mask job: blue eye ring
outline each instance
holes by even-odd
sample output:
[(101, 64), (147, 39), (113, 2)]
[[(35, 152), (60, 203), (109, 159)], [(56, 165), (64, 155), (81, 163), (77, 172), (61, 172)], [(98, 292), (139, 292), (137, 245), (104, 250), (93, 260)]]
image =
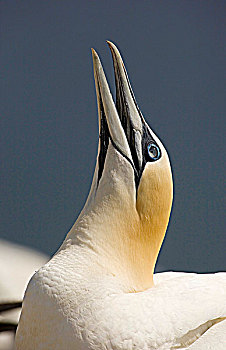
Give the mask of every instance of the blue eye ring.
[(159, 159), (160, 157), (160, 151), (159, 147), (155, 144), (154, 143), (150, 143), (149, 145), (148, 143), (147, 149), (149, 158), (154, 161)]

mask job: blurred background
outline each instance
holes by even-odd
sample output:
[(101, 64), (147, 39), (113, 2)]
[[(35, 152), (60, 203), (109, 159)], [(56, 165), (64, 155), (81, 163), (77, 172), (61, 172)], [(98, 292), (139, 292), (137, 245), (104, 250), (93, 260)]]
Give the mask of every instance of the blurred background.
[(110, 51), (104, 40), (112, 40), (119, 48), (124, 58), (137, 101), (146, 119), (165, 145), (170, 155), (173, 170), (175, 191), (173, 210), (167, 234), (158, 261), (157, 270), (177, 270), (203, 272), (212, 272), (226, 269), (225, 252), (226, 241), (224, 215), (225, 210), (224, 193), (225, 148), (224, 119), (226, 100), (224, 95), (225, 49), (225, 23), (226, 1), (173, 1), (169, 0), (147, 1), (83, 1), (68, 0), (60, 1), (0, 1), (1, 18), (0, 23), (1, 46), (0, 59), (2, 73), (1, 92), (2, 99), (0, 107), (1, 119), (1, 205), (0, 238), (36, 249), (50, 256), (56, 251), (84, 205), (90, 186), (96, 158), (98, 137), (97, 110), (90, 48), (94, 46), (101, 58), (114, 95), (113, 69)]

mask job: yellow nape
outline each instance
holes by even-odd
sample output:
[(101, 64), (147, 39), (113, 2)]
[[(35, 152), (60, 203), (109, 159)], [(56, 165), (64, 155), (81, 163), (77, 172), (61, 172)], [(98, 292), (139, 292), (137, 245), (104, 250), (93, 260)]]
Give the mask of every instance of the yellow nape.
[[(167, 154), (165, 153), (160, 161), (154, 163), (147, 163), (142, 176), (138, 190), (136, 206), (140, 219), (141, 233), (143, 245), (143, 254), (145, 254), (145, 265), (139, 267), (145, 269), (147, 278), (144, 280), (144, 289), (148, 288), (153, 285), (153, 274), (156, 262), (166, 231), (169, 220), (172, 205), (173, 195), (173, 185), (171, 169)], [(151, 276), (148, 280), (148, 278), (151, 273)]]
[(137, 292), (145, 290), (153, 286), (153, 273), (158, 254), (167, 228), (172, 204), (173, 194), (173, 188), (172, 175), (169, 160), (165, 150), (163, 155), (159, 161), (152, 163), (147, 163), (143, 172), (137, 192), (137, 197), (135, 201), (130, 199), (128, 193), (123, 193), (123, 201), (115, 198), (111, 198), (110, 205), (105, 203), (101, 215), (94, 219), (97, 229), (94, 229), (93, 242), (95, 241), (95, 250), (98, 250), (99, 257), (103, 256), (103, 266), (111, 274), (118, 277), (123, 283), (128, 292)]

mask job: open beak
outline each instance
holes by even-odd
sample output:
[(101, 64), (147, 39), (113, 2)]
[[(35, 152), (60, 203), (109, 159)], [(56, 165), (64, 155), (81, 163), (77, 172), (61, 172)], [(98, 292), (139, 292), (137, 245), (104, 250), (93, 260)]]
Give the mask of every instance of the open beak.
[(145, 165), (145, 154), (146, 140), (153, 140), (150, 131), (140, 111), (135, 99), (128, 77), (125, 67), (119, 52), (115, 45), (108, 41), (108, 44), (111, 50), (114, 66), (116, 90), (116, 106), (113, 100), (104, 72), (99, 58), (96, 52), (92, 49), (94, 73), (98, 106), (99, 122), (99, 133), (100, 137), (99, 148), (99, 164), (98, 183), (103, 171), (106, 154), (110, 139), (115, 148), (127, 159), (134, 169), (136, 187), (138, 187), (140, 178)]
[(98, 184), (102, 175), (104, 164), (109, 143), (110, 140), (114, 147), (134, 166), (130, 150), (124, 130), (122, 125), (115, 105), (103, 70), (100, 60), (95, 50), (92, 49), (93, 62), (96, 91), (98, 108), (99, 122), (99, 148), (98, 159), (99, 163), (98, 180)]

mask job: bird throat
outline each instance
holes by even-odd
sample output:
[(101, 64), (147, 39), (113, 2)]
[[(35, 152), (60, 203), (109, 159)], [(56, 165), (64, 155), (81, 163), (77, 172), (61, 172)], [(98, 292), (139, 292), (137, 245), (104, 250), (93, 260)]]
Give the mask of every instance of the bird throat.
[(145, 167), (138, 189), (137, 196), (131, 195), (131, 192), (124, 190), (126, 187), (120, 188), (115, 195), (113, 194), (98, 198), (98, 194), (96, 194), (95, 201), (87, 207), (81, 215), (69, 233), (68, 238), (76, 238), (73, 242), (78, 242), (79, 245), (86, 246), (94, 252), (98, 260), (98, 264), (103, 272), (116, 277), (125, 287), (125, 291), (130, 292), (138, 292), (143, 291), (153, 286), (153, 274), (158, 254), (164, 238), (168, 223), (172, 204), (173, 190), (171, 169), (167, 157), (166, 162), (156, 162), (155, 167), (151, 164)]
[(173, 187), (171, 170), (168, 164), (168, 158), (165, 163), (159, 163), (158, 168), (150, 166), (145, 168), (142, 177), (138, 190), (136, 201), (136, 209), (131, 208), (124, 211), (124, 215), (118, 216), (119, 220), (117, 231), (113, 236), (114, 238), (111, 242), (113, 248), (114, 254), (117, 258), (119, 262), (118, 270), (124, 281), (127, 281), (129, 290), (133, 292), (137, 292), (145, 290), (153, 286), (153, 275), (156, 262), (167, 228), (171, 211), (173, 194)]

